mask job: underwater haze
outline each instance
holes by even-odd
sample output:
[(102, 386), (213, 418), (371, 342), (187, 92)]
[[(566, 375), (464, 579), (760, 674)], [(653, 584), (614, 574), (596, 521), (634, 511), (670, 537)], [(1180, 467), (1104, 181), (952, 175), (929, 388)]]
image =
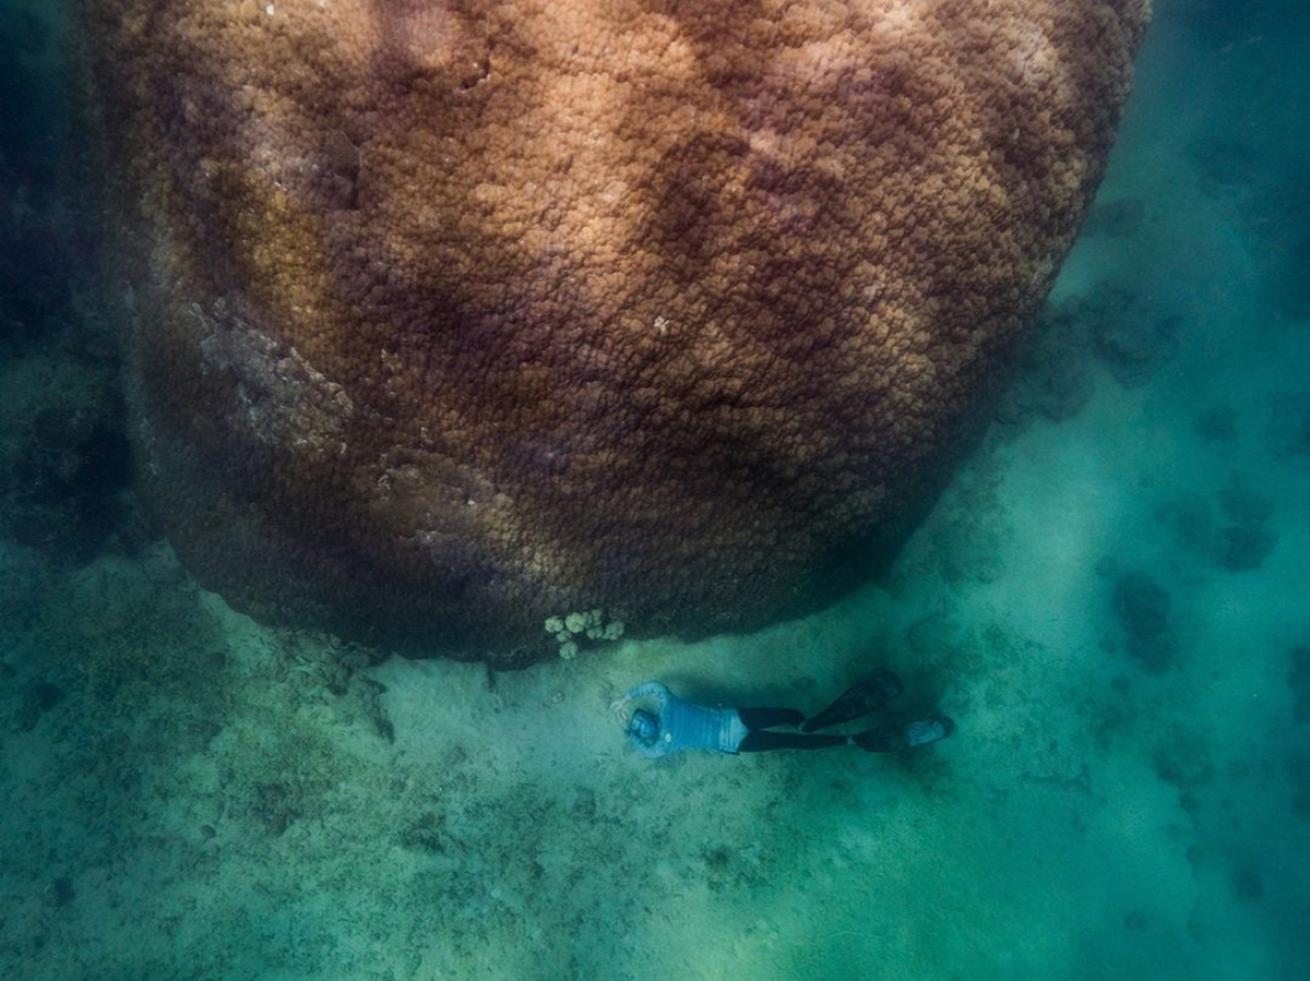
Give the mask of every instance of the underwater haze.
[[(68, 190), (70, 117), (64, 93), (61, 5), (0, 0), (0, 840), (0, 979), (316, 978), (1299, 979), (1310, 973), (1310, 229), (1310, 9), (1273, 0), (1159, 0), (1108, 175), (986, 435), (888, 572), (822, 612), (747, 636), (641, 640), (512, 673), (446, 660), (408, 660), (319, 633), (263, 627), (199, 587), (152, 532), (133, 495), (115, 318), (96, 305), (87, 241)], [(854, 680), (882, 667), (904, 678), (903, 712), (943, 711), (959, 725), (952, 738), (910, 754), (822, 753), (690, 754), (651, 762), (632, 750), (609, 704), (650, 677), (697, 701), (820, 708)]]

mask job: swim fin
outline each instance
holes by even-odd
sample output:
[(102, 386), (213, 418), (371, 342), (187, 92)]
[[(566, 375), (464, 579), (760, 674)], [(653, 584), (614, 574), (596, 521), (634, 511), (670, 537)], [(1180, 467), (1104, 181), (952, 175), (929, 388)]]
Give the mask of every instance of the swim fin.
[(803, 723), (799, 729), (803, 732), (813, 732), (847, 722), (877, 710), (901, 691), (901, 682), (892, 672), (880, 669), (850, 688), (826, 708)]
[(850, 738), (855, 744), (869, 752), (894, 752), (914, 749), (949, 737), (955, 731), (955, 723), (944, 715), (934, 715), (927, 718), (902, 725), (891, 725), (859, 733)]

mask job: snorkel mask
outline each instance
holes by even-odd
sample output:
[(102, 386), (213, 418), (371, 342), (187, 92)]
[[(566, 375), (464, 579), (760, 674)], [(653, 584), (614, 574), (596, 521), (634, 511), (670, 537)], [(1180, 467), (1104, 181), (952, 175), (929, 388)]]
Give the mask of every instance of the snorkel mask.
[(646, 745), (654, 745), (658, 738), (659, 732), (659, 719), (647, 710), (639, 709), (634, 711), (628, 727), (629, 732)]

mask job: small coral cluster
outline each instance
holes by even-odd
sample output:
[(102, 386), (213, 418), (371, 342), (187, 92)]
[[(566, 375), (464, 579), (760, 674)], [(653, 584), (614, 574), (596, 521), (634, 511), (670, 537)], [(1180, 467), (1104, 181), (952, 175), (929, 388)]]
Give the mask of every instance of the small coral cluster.
[(624, 635), (625, 625), (622, 620), (611, 619), (607, 621), (603, 610), (598, 608), (583, 612), (575, 612), (560, 616), (551, 616), (545, 620), (544, 629), (557, 643), (560, 657), (568, 660), (576, 657), (581, 648), (580, 644), (618, 640)]

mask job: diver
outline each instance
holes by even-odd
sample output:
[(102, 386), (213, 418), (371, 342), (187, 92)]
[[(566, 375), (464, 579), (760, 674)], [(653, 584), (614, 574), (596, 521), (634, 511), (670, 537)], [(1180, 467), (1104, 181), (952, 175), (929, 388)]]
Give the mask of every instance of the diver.
[[(792, 708), (710, 708), (686, 702), (673, 695), (663, 683), (651, 681), (635, 687), (611, 706), (624, 722), (627, 737), (644, 757), (654, 758), (685, 750), (706, 750), (732, 754), (787, 749), (822, 749), (852, 745), (871, 752), (894, 752), (914, 749), (947, 738), (955, 729), (954, 721), (938, 713), (906, 723), (888, 724), (846, 736), (819, 732), (875, 712), (898, 694), (902, 688), (898, 677), (882, 669), (848, 689), (836, 701), (811, 718)], [(650, 698), (658, 709), (637, 708), (627, 716), (629, 702)], [(795, 731), (775, 731), (781, 727)]]

